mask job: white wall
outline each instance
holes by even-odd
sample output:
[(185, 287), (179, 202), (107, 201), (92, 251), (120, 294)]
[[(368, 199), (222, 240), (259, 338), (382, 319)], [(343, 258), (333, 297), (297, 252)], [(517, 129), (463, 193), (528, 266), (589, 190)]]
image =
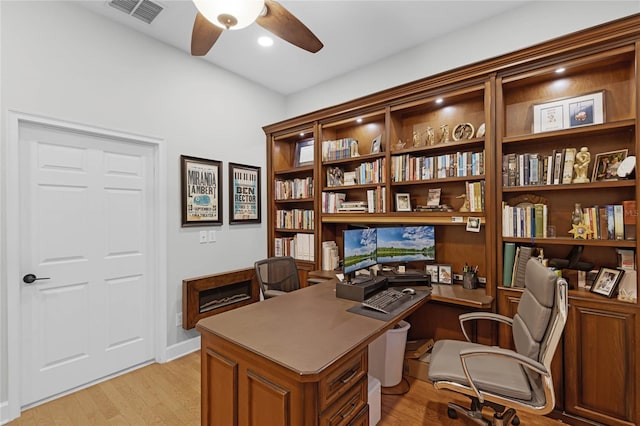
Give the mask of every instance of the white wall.
[[(144, 135), (162, 138), (166, 143), (168, 185), (166, 189), (168, 230), (167, 276), (168, 280), (168, 317), (166, 345), (170, 346), (198, 335), (196, 331), (186, 332), (176, 325), (176, 313), (181, 311), (181, 279), (251, 266), (255, 260), (266, 256), (266, 210), (262, 210), (263, 224), (228, 226), (227, 164), (231, 162), (262, 166), (263, 180), (266, 176), (265, 136), (260, 126), (283, 119), (284, 101), (282, 96), (191, 56), (89, 12), (69, 2), (22, 2), (2, 1), (1, 29), (2, 145), (0, 160), (6, 159), (7, 111), (12, 110)], [(198, 244), (199, 228), (181, 228), (179, 181), (180, 154), (223, 160), (224, 226), (207, 228), (217, 230), (217, 243)], [(0, 377), (6, 378), (6, 305), (2, 304), (0, 320)], [(6, 304), (6, 288), (17, 283), (8, 283), (5, 275), (0, 275), (1, 302)], [(1, 253), (18, 248), (18, 242), (2, 239)], [(6, 401), (6, 379), (0, 386), (0, 401)], [(0, 236), (5, 235), (6, 226), (13, 226), (2, 222)], [(1, 206), (7, 205), (3, 185)], [(0, 180), (5, 181), (3, 161)], [(6, 271), (3, 256), (0, 271)], [(262, 200), (267, 196), (264, 184)], [(0, 207), (3, 221), (5, 209)]]
[(430, 42), (405, 51), (352, 72), (287, 97), (286, 116), (293, 117), (344, 102), (465, 65), (511, 52), (576, 31), (640, 12), (640, 2), (636, 0), (611, 0), (555, 1), (528, 2), (499, 16), (470, 26), (464, 30), (453, 32)]

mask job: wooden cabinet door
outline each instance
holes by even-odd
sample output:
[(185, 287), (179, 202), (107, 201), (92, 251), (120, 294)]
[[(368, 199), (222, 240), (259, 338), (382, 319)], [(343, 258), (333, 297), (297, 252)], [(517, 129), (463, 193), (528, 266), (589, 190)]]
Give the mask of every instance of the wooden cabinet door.
[(634, 304), (628, 307), (612, 303), (601, 303), (590, 301), (572, 300), (570, 304), (568, 320), (564, 335), (565, 343), (565, 412), (609, 425), (635, 425), (638, 420), (638, 379), (636, 342), (640, 341), (638, 326), (638, 311)]

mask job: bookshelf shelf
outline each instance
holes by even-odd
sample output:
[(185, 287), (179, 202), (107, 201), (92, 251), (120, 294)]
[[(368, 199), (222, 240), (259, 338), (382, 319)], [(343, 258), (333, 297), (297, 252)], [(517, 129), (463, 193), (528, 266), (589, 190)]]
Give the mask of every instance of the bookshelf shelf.
[(588, 190), (610, 190), (614, 188), (635, 187), (636, 184), (635, 179), (629, 179), (627, 180), (616, 180), (578, 184), (565, 184), (543, 185), (528, 185), (505, 187), (502, 188), (502, 192), (507, 193), (512, 192), (551, 191), (558, 191), (577, 190), (581, 191)]
[(609, 240), (587, 239), (586, 240), (580, 239), (556, 237), (557, 238), (531, 238), (509, 237), (502, 237), (503, 242), (513, 242), (526, 245), (529, 244), (545, 245), (582, 246), (607, 247), (634, 248), (636, 247), (637, 242), (632, 240)]
[(456, 183), (470, 181), (476, 181), (485, 179), (485, 175), (484, 174), (480, 175), (472, 176), (457, 177), (441, 178), (437, 178), (425, 180), (409, 180), (393, 182), (390, 184), (393, 186), (404, 186), (419, 185), (432, 184), (437, 185), (441, 184)]

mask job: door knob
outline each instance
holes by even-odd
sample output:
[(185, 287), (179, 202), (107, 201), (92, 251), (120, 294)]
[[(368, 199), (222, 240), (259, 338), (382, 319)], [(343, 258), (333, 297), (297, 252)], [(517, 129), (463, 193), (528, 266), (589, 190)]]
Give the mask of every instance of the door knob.
[(51, 278), (39, 278), (35, 276), (37, 275), (32, 274), (28, 274), (23, 277), (23, 282), (29, 284), (30, 284), (36, 281), (37, 280), (46, 280)]

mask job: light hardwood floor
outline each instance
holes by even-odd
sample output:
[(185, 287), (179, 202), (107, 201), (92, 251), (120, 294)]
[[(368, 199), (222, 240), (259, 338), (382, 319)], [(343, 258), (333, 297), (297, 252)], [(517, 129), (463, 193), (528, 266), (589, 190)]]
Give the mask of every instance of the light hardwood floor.
[[(18, 420), (8, 423), (12, 426), (33, 425), (71, 426), (104, 425), (167, 425), (176, 426), (200, 424), (200, 352), (196, 352), (165, 364), (153, 364), (25, 411)], [(435, 390), (429, 383), (409, 378), (410, 390), (402, 396), (382, 395), (382, 418), (378, 426), (458, 425), (462, 426), (475, 424), (465, 419), (451, 420), (446, 415), (446, 402), (457, 399), (453, 393)], [(543, 417), (524, 414), (520, 416), (522, 425), (529, 426), (559, 426), (560, 422)]]

